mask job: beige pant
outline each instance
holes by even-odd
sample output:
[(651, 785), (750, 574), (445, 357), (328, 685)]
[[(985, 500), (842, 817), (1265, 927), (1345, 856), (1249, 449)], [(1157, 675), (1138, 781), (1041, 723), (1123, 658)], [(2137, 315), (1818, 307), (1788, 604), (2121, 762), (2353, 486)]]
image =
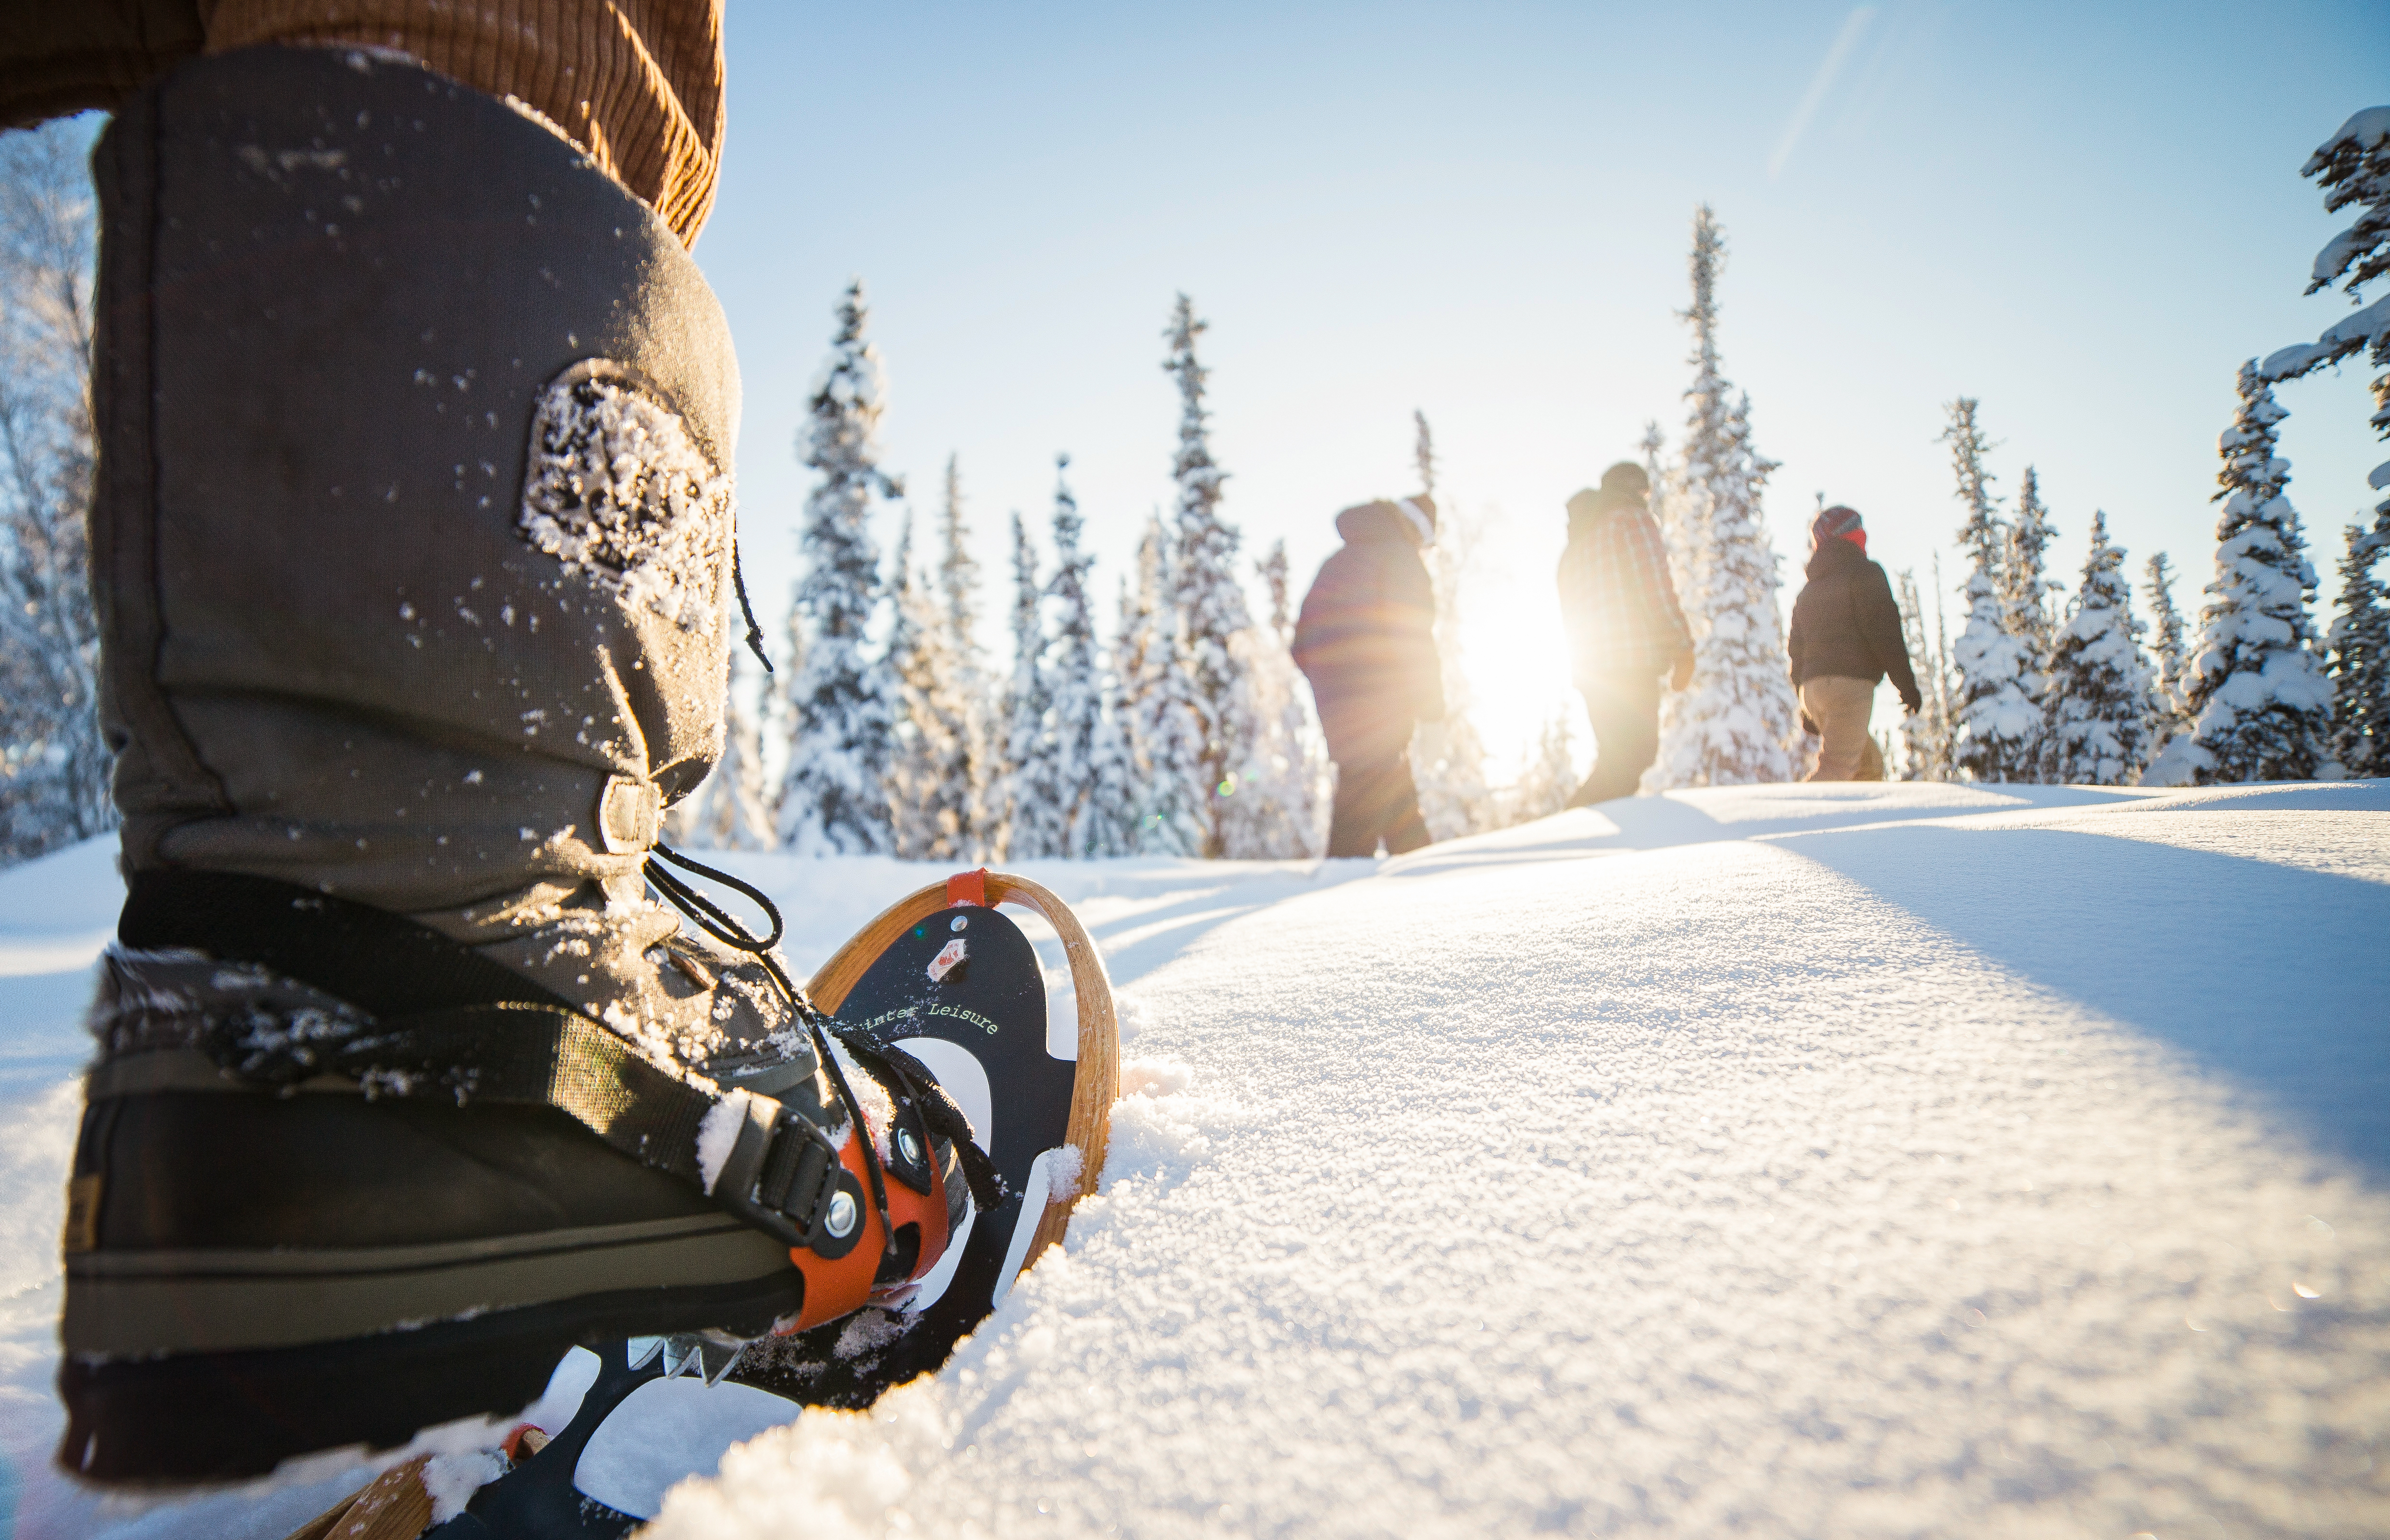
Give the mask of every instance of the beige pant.
[(1882, 754), (1869, 728), (1875, 689), (1875, 683), (1845, 676), (1826, 675), (1808, 678), (1800, 687), (1802, 708), (1820, 730), (1822, 745), (1817, 768), (1805, 778), (1811, 781), (1881, 781), (1885, 777)]

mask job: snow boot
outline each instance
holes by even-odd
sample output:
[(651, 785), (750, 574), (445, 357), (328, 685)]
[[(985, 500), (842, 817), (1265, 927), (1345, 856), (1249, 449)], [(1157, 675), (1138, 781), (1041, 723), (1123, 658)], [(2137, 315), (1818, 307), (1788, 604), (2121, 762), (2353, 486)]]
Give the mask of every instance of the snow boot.
[(570, 1344), (628, 1333), (698, 1333), (715, 1345), (820, 1324), (928, 1271), (963, 1212), (968, 1126), (926, 1072), (858, 1038), (842, 1046), (760, 940), (660, 864), (659, 818), (718, 757), (735, 564), (728, 470), (739, 385), (722, 312), (671, 230), (535, 115), (382, 54), (263, 47), (190, 62), (123, 106), (94, 153), (102, 212), (94, 550), (128, 901), (92, 1015), (98, 1047), (68, 1194), (60, 1464), (97, 1482), (244, 1477), (307, 1450), (402, 1442), (427, 1424), (513, 1411), (537, 1395)]

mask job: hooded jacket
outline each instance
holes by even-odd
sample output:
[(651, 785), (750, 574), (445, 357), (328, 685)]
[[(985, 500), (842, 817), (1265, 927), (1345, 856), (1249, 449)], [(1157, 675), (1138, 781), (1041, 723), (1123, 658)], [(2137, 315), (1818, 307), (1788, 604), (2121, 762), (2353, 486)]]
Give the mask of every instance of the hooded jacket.
[(1811, 678), (1829, 675), (1861, 679), (1871, 685), (1889, 674), (1903, 701), (1913, 709), (1920, 696), (1904, 641), (1901, 618), (1883, 569), (1849, 540), (1836, 536), (1821, 543), (1805, 566), (1808, 581), (1794, 602), (1787, 644), (1791, 675), (1795, 687)]
[(1445, 712), (1440, 663), (1433, 638), (1434, 601), (1432, 582), (1420, 558), (1417, 533), (1395, 505), (1380, 501), (1349, 508), (1337, 515), (1337, 528), (1346, 544), (1325, 561), (1303, 602), (1291, 648), (1296, 663), (1310, 681), (1332, 752), (1359, 734), (1405, 742), (1415, 721), (1441, 719)]

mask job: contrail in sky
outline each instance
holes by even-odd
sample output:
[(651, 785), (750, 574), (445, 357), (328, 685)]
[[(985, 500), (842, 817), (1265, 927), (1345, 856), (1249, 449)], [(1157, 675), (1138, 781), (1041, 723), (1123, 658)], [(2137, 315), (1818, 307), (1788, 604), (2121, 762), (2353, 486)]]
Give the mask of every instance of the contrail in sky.
[(1877, 11), (1873, 6), (1858, 6), (1849, 13), (1827, 56), (1818, 68), (1769, 158), (1768, 176), (1773, 181), (1780, 173), (1810, 121)]

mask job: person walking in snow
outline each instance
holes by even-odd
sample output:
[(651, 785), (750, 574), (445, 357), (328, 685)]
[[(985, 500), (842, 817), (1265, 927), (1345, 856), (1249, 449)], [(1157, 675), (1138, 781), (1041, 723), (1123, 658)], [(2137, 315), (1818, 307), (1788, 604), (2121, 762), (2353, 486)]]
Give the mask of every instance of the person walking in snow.
[(1569, 537), (1557, 571), (1560, 601), (1570, 641), (1574, 683), (1585, 698), (1597, 748), (1597, 763), (1567, 805), (1578, 807), (1632, 794), (1657, 754), (1661, 675), (1670, 674), (1669, 687), (1682, 690), (1690, 681), (1693, 659), (1691, 636), (1669, 577), (1661, 534), (1648, 507), (1649, 481), (1640, 466), (1622, 461), (1605, 471), (1600, 489), (1582, 490), (1568, 501)]
[(1440, 721), (1445, 713), (1440, 661), (1433, 638), (1434, 597), (1420, 550), (1433, 543), (1437, 512), (1430, 495), (1375, 501), (1341, 511), (1335, 522), (1346, 544), (1325, 561), (1302, 604), (1292, 646), (1293, 657), (1311, 685), (1337, 778), (1327, 853), (1330, 857), (1371, 857), (1382, 841), (1390, 854), (1415, 850), (1430, 842), (1407, 754), (1416, 723)]
[(1917, 713), (1922, 700), (1904, 643), (1901, 617), (1882, 567), (1865, 556), (1866, 534), (1860, 514), (1839, 504), (1821, 512), (1811, 526), (1813, 551), (1805, 567), (1807, 581), (1794, 603), (1787, 643), (1791, 675), (1800, 698), (1803, 725), (1823, 738), (1818, 763), (1807, 778), (1813, 781), (1882, 780), (1883, 757), (1868, 727), (1876, 685), (1889, 674), (1908, 713)]

